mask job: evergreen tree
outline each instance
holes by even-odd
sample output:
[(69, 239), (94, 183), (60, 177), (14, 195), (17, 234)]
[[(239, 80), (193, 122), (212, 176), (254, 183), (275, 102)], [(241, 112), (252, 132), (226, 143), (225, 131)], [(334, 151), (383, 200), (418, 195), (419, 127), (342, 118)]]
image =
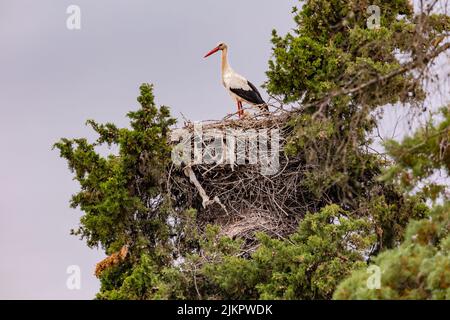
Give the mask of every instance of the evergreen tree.
[(445, 170), (448, 178), (450, 171), (450, 149), (449, 145), (450, 131), (450, 109), (444, 107), (442, 111), (444, 120), (436, 126), (431, 121), (417, 131), (413, 136), (405, 138), (403, 142), (387, 141), (387, 148), (397, 163), (386, 172), (385, 179), (397, 179), (409, 189), (414, 184), (421, 182), (424, 186), (419, 192), (433, 200), (440, 194), (442, 204), (435, 204), (429, 218), (410, 222), (407, 229), (404, 242), (397, 248), (383, 252), (373, 260), (373, 264), (380, 268), (381, 275), (379, 288), (371, 288), (367, 286), (367, 281), (370, 274), (364, 269), (356, 271), (337, 288), (334, 298), (341, 299), (450, 299), (450, 198), (448, 185), (439, 185), (425, 180), (437, 170)]

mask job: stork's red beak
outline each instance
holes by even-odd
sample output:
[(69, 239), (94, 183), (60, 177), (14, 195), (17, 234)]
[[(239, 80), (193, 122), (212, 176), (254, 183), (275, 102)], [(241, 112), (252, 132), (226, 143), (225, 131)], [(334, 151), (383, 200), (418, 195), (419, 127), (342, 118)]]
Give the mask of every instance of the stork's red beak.
[(205, 55), (204, 58), (206, 58), (215, 53), (219, 51), (220, 49), (221, 48), (217, 47), (215, 48)]

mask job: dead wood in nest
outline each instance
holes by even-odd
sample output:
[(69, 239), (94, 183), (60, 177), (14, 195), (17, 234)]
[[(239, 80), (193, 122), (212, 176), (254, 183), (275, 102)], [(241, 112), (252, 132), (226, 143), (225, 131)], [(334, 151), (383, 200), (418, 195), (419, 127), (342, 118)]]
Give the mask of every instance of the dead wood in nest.
[[(174, 130), (171, 135), (175, 154), (185, 153), (178, 165), (170, 168), (168, 188), (179, 210), (193, 208), (197, 210), (197, 222), (201, 229), (208, 224), (220, 225), (222, 234), (234, 238), (244, 239), (248, 248), (254, 245), (256, 232), (264, 232), (274, 237), (283, 238), (295, 231), (299, 221), (307, 211), (315, 208), (316, 203), (306, 200), (314, 198), (307, 191), (298, 189), (299, 182), (308, 167), (303, 156), (287, 157), (284, 152), (284, 146), (291, 130), (287, 123), (291, 114), (285, 112), (262, 117), (248, 117), (238, 120), (225, 119), (221, 121), (197, 123), (187, 122), (184, 128)], [(200, 162), (209, 154), (220, 160), (210, 163)], [(211, 145), (220, 146), (221, 156), (211, 150)], [(276, 169), (268, 173), (264, 170), (274, 164)], [(256, 162), (250, 153), (256, 151)]]

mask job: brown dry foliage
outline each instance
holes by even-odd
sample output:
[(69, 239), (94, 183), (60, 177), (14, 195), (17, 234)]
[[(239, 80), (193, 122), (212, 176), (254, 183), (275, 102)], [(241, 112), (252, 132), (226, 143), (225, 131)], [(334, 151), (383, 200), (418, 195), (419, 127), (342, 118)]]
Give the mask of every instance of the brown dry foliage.
[(99, 278), (103, 271), (113, 266), (115, 266), (119, 264), (124, 261), (128, 254), (128, 246), (124, 245), (120, 250), (114, 253), (107, 257), (103, 260), (96, 264), (95, 272), (94, 273), (97, 278)]

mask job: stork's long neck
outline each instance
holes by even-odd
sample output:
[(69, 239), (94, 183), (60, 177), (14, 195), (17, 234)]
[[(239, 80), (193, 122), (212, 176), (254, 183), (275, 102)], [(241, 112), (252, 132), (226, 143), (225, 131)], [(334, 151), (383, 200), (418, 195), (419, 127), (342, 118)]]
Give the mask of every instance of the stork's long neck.
[(228, 62), (228, 48), (224, 48), (226, 49), (222, 50), (222, 76), (226, 73), (232, 70)]

